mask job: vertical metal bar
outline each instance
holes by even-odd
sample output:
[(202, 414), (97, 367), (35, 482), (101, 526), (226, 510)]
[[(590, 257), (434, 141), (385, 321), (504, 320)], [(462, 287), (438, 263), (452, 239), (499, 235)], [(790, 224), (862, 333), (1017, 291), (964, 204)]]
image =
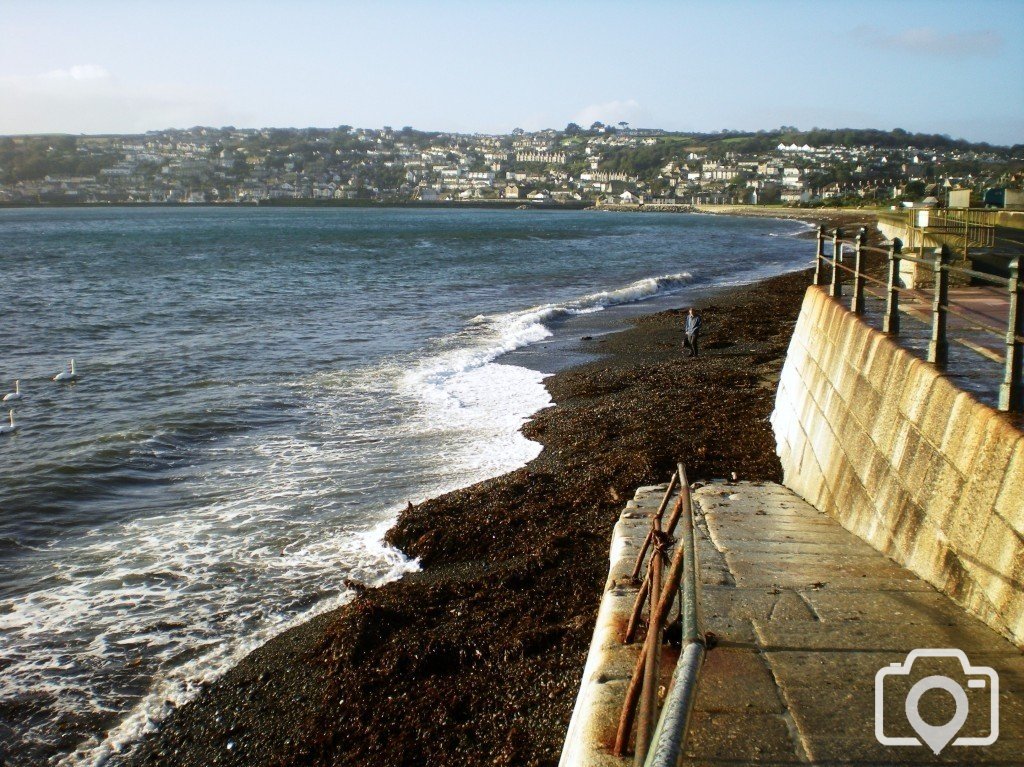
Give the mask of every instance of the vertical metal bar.
[[(624, 756), (628, 751), (630, 737), (637, 711), (637, 704), (641, 695), (646, 665), (646, 641), (638, 654), (625, 696), (620, 716), (613, 753), (617, 756)], [(650, 584), (650, 578), (645, 578), (645, 584)]]
[(820, 224), (817, 228), (816, 241), (817, 239), (815, 268), (813, 280), (814, 285), (822, 285), (822, 275), (824, 256), (824, 227)]
[(646, 602), (651, 584), (650, 580), (646, 575), (635, 600), (622, 642), (624, 644), (632, 644), (636, 633), (642, 611), (643, 606)]
[(634, 758), (634, 767), (642, 767), (648, 749), (653, 728), (656, 721), (658, 680), (658, 675), (662, 637), (662, 626), (660, 622), (655, 623), (657, 609), (661, 596), (662, 550), (659, 544), (652, 553), (650, 616), (647, 636), (644, 647), (645, 659), (644, 677), (638, 716)]
[(1018, 412), (1024, 410), (1024, 375), (1021, 370), (1024, 366), (1024, 345), (1017, 339), (1024, 334), (1024, 307), (1021, 300), (1021, 287), (1020, 272), (1021, 260), (1019, 256), (1010, 262), (1009, 297), (1009, 304), (1005, 356), (1004, 379), (1000, 387), (999, 410)]
[(967, 268), (973, 268), (969, 258), (970, 232), (970, 226), (966, 216), (963, 222), (963, 236), (964, 240), (963, 247), (963, 259)]
[(883, 332), (894, 335), (899, 335), (899, 290), (900, 256), (902, 245), (900, 238), (894, 238), (890, 244), (889, 255), (888, 292), (885, 316), (883, 320)]
[(666, 534), (671, 537), (674, 533), (677, 524), (681, 514), (689, 509), (691, 502), (691, 491), (685, 468), (682, 463), (677, 463), (677, 476), (679, 477), (680, 493), (679, 498), (666, 527)]
[[(923, 279), (919, 275), (923, 267), (923, 265), (919, 262), (915, 264), (914, 271), (914, 280), (915, 284), (910, 287), (917, 288), (920, 284), (923, 288)], [(917, 257), (923, 261), (925, 258), (925, 248), (922, 235), (921, 234), (918, 249)]]
[(681, 584), (684, 602), (688, 606), (684, 617), (682, 639), (683, 643), (692, 642), (705, 642), (699, 627), (697, 588), (698, 563), (696, 557), (695, 534), (692, 507), (688, 503), (688, 507), (681, 516), (682, 528), (679, 544), (683, 550), (683, 570)]
[(837, 228), (834, 233), (833, 238), (833, 255), (830, 296), (834, 297), (841, 297), (842, 291), (839, 264), (842, 259), (842, 230)]
[[(621, 757), (626, 753), (638, 702), (645, 663), (645, 657), (642, 651), (638, 656), (626, 695), (620, 719), (613, 753)], [(683, 559), (685, 552), (685, 546), (677, 545), (670, 567), (662, 585), (662, 592), (655, 611), (652, 606), (652, 622), (662, 624), (670, 610), (674, 595), (679, 586), (684, 567)], [(686, 509), (684, 514), (691, 514), (690, 510)]]
[(948, 247), (944, 245), (934, 250), (934, 291), (932, 309), (932, 330), (928, 353), (928, 361), (940, 368), (945, 368), (948, 360), (947, 314), (948, 302), (948, 288), (949, 274), (947, 266), (949, 260)]
[(854, 270), (853, 296), (851, 300), (851, 309), (855, 314), (860, 315), (864, 314), (864, 281), (862, 271), (862, 248), (866, 245), (867, 229), (862, 227), (859, 231), (855, 241)]

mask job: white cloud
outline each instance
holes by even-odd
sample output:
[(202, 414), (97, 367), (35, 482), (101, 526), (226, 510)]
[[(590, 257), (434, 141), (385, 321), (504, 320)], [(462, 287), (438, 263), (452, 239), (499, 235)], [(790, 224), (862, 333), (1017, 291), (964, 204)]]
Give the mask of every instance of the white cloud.
[(586, 106), (571, 120), (585, 128), (598, 121), (611, 125), (624, 121), (634, 123), (646, 118), (646, 112), (636, 100), (630, 99), (626, 100), (617, 100)]
[(995, 30), (943, 33), (932, 27), (922, 27), (910, 28), (894, 33), (875, 27), (859, 27), (855, 37), (869, 47), (885, 50), (893, 50), (940, 58), (954, 58), (993, 57), (1003, 44), (1003, 37)]
[(238, 113), (225, 104), (224, 94), (209, 88), (200, 89), (165, 83), (142, 86), (125, 82), (102, 66), (94, 64), (79, 64), (35, 75), (0, 77), (0, 134), (39, 133), (104, 133), (137, 132), (169, 127), (183, 127), (199, 124), (246, 124), (252, 116)]
[(62, 80), (73, 80), (78, 81), (107, 79), (111, 77), (110, 73), (102, 66), (90, 64), (72, 66), (67, 69), (57, 69), (38, 77), (44, 78)]

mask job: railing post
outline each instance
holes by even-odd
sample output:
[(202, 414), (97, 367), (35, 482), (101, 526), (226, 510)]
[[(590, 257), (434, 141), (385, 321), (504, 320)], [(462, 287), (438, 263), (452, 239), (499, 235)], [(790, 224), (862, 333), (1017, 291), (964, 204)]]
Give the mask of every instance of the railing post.
[(903, 242), (898, 238), (893, 238), (889, 250), (888, 294), (885, 315), (883, 321), (883, 332), (893, 335), (898, 335), (900, 322), (899, 313), (899, 288), (900, 256)]
[(645, 656), (644, 673), (638, 713), (634, 757), (634, 766), (642, 767), (648, 751), (651, 737), (657, 718), (658, 679), (660, 660), (660, 648), (662, 640), (662, 626), (656, 619), (657, 606), (661, 598), (662, 562), (662, 550), (659, 540), (658, 546), (654, 548), (651, 554), (651, 563), (650, 614), (647, 635), (642, 652)]
[(932, 331), (928, 354), (928, 361), (940, 368), (945, 368), (948, 360), (947, 314), (949, 273), (947, 267), (949, 260), (948, 247), (944, 245), (935, 249), (933, 269), (934, 275), (934, 292), (932, 310)]
[(841, 229), (837, 228), (834, 233), (833, 238), (833, 256), (830, 295), (833, 297), (841, 297), (842, 291), (839, 263), (842, 257), (842, 238), (843, 234)]
[(1022, 371), (1024, 367), (1024, 345), (1018, 339), (1024, 332), (1024, 306), (1022, 306), (1020, 272), (1021, 260), (1018, 256), (1010, 262), (1008, 322), (1006, 340), (1004, 378), (1000, 388), (999, 409), (1004, 411), (1019, 412), (1024, 410), (1024, 383)]
[(824, 256), (824, 227), (820, 224), (817, 228), (816, 240), (817, 238), (816, 257), (813, 284), (817, 286), (822, 284), (822, 275)]
[(853, 296), (851, 300), (851, 310), (856, 314), (861, 316), (864, 312), (864, 281), (862, 273), (862, 249), (866, 243), (867, 233), (867, 229), (862, 227), (859, 231), (855, 241), (854, 273)]

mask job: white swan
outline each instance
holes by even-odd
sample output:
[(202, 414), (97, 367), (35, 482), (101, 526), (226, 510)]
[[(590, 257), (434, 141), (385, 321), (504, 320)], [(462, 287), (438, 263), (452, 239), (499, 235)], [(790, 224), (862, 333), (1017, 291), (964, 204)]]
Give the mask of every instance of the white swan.
[(69, 363), (68, 368), (55, 375), (52, 380), (58, 382), (69, 382), (77, 380), (77, 376), (76, 372), (74, 359), (72, 358)]
[(22, 395), (20, 392), (20, 380), (15, 380), (15, 391), (5, 394), (2, 399), (3, 402), (7, 402), (14, 401), (22, 399)]
[(14, 420), (13, 409), (9, 411), (9, 424), (4, 424), (0, 425), (0, 435), (11, 434), (18, 430), (18, 425), (15, 424)]

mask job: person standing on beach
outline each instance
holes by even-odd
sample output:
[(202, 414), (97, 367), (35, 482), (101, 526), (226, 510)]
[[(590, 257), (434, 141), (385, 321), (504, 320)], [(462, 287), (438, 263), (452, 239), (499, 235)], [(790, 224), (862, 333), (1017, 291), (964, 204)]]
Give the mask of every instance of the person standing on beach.
[(695, 309), (691, 306), (685, 319), (685, 323), (684, 330), (685, 334), (684, 347), (684, 353), (688, 349), (693, 357), (698, 357), (698, 339), (702, 325), (702, 318), (696, 314)]

